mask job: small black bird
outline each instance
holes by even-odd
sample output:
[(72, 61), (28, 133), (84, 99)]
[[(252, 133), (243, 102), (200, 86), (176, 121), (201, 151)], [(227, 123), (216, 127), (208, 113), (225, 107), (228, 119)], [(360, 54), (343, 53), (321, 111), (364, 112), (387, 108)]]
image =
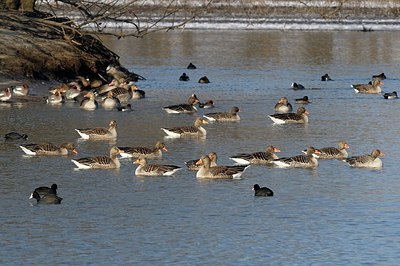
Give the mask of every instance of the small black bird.
[(184, 73), (180, 76), (179, 80), (182, 81), (189, 81), (190, 80), (189, 75), (188, 77), (186, 73)]
[(209, 83), (210, 83), (209, 78), (208, 80), (207, 76), (204, 76), (200, 78), (198, 82), (199, 83), (204, 83), (202, 84)]
[(5, 134), (4, 138), (7, 140), (16, 140), (21, 139), (25, 140), (29, 137), (25, 134), (20, 134), (16, 132), (11, 132), (6, 134)]
[(196, 69), (197, 68), (193, 63), (192, 65), (191, 61), (187, 67), (187, 69)]
[(397, 99), (398, 97), (397, 93), (398, 92), (394, 91), (390, 93), (384, 93), (383, 95), (384, 99)]
[(273, 191), (270, 189), (266, 187), (261, 187), (257, 184), (255, 184), (253, 188), (254, 192), (255, 190), (255, 195), (253, 196), (265, 196), (263, 197), (269, 196), (273, 196)]
[(384, 73), (380, 73), (382, 74), (374, 75), (372, 77), (373, 79), (377, 79), (377, 78), (382, 80), (386, 79), (386, 75)]
[(321, 77), (321, 81), (331, 81), (332, 80), (328, 74), (326, 74)]
[(57, 196), (57, 195), (52, 194), (48, 194), (42, 197), (40, 197), (39, 193), (35, 191), (31, 194), (30, 199), (36, 199), (37, 203), (44, 204), (60, 204), (62, 200), (62, 198)]

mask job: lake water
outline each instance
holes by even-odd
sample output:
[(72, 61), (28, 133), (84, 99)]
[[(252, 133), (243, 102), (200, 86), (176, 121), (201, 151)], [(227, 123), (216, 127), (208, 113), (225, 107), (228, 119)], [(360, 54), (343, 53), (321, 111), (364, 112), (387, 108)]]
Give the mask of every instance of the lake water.
[[(0, 265), (49, 264), (198, 265), (311, 264), (315, 265), (362, 264), (396, 265), (400, 260), (400, 196), (398, 135), (400, 101), (385, 101), (381, 95), (357, 95), (349, 85), (368, 82), (372, 75), (384, 72), (388, 78), (382, 86), (387, 93), (399, 89), (400, 32), (350, 32), (212, 31), (202, 30), (151, 34), (142, 39), (105, 40), (106, 45), (120, 55), (122, 64), (148, 79), (137, 83), (138, 87), (146, 91), (146, 99), (131, 102), (135, 111), (128, 113), (99, 109), (95, 111), (81, 110), (75, 102), (52, 107), (43, 103), (0, 103), (1, 133), (16, 131), (30, 135), (26, 143), (49, 141), (58, 144), (67, 141), (76, 142), (79, 152), (76, 157), (107, 155), (110, 146), (153, 146), (157, 140), (163, 140), (169, 149), (159, 162), (178, 165), (184, 168), (172, 177), (137, 177), (134, 173), (135, 165), (129, 160), (122, 160), (120, 170), (75, 170), (71, 157), (25, 157), (17, 142), (1, 142), (0, 215)], [(369, 154), (372, 149), (379, 148), (387, 155), (382, 158), (384, 166), (381, 170), (354, 169), (337, 160), (322, 160), (316, 169), (283, 169), (261, 166), (250, 166), (240, 180), (198, 181), (194, 173), (185, 169), (184, 161), (197, 158), (212, 151), (218, 152), (220, 166), (234, 163), (228, 157), (240, 152), (260, 151), (272, 144), (281, 149), (280, 157), (300, 154), (301, 150), (311, 145), (317, 147), (336, 146), (339, 139), (344, 139), (350, 144), (349, 155)], [(160, 107), (184, 102), (194, 92), (202, 100), (214, 99), (216, 107), (210, 111), (228, 111), (234, 105), (241, 107), (241, 121), (237, 123), (213, 123), (205, 126), (208, 134), (206, 139), (165, 139), (161, 127), (191, 125), (197, 115), (168, 115)], [(274, 125), (268, 117), (279, 98), (286, 96), (296, 109), (294, 99), (308, 95), (312, 102), (306, 107), (310, 113), (308, 125)], [(118, 138), (116, 142), (80, 140), (75, 128), (106, 126), (111, 118), (117, 121)], [(34, 188), (58, 183), (58, 194), (64, 198), (61, 205), (31, 205), (28, 199)], [(274, 190), (274, 197), (255, 198), (251, 188), (256, 183)], [(50, 84), (32, 84), (32, 94), (46, 95)], [(295, 91), (289, 88), (292, 82), (302, 83), (307, 90)], [(321, 82), (319, 77), (328, 72), (334, 81)], [(206, 74), (211, 84), (198, 84), (198, 79)], [(189, 75), (190, 81), (182, 82), (178, 80), (183, 71)], [(193, 71), (185, 68), (192, 61), (198, 68)], [(211, 110), (200, 110), (197, 117)]]

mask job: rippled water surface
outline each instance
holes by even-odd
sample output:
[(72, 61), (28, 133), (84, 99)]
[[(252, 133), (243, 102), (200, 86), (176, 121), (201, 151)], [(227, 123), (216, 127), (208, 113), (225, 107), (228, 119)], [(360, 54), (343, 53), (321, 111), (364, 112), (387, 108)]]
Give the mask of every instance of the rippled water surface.
[[(252, 31), (176, 31), (149, 35), (142, 39), (105, 40), (106, 45), (119, 54), (124, 65), (148, 79), (136, 84), (147, 93), (145, 99), (132, 102), (134, 111), (130, 113), (103, 110), (83, 111), (74, 102), (55, 107), (40, 103), (0, 103), (1, 133), (16, 131), (30, 135), (27, 143), (49, 141), (57, 144), (67, 141), (76, 142), (80, 153), (76, 157), (106, 155), (111, 146), (153, 146), (157, 140), (164, 140), (169, 150), (159, 162), (179, 165), (184, 168), (172, 177), (137, 177), (134, 173), (135, 165), (129, 160), (121, 160), (121, 170), (76, 171), (69, 157), (25, 157), (17, 142), (2, 142), (0, 146), (1, 157), (0, 200), (0, 264), (153, 264), (158, 265), (170, 263), (187, 265), (200, 264), (218, 265), (289, 264), (365, 264), (396, 265), (400, 259), (400, 198), (398, 133), (399, 129), (399, 100), (387, 101), (380, 95), (356, 95), (349, 85), (368, 82), (373, 74), (385, 73), (388, 78), (382, 88), (390, 93), (399, 87), (400, 32), (274, 32)], [(335, 146), (339, 139), (346, 139), (350, 146), (349, 155), (367, 154), (376, 147), (386, 153), (383, 170), (352, 169), (339, 160), (321, 161), (317, 169), (282, 169), (259, 166), (248, 167), (241, 180), (205, 181), (196, 180), (195, 173), (185, 170), (184, 162), (215, 150), (219, 156), (219, 164), (234, 164), (228, 157), (236, 153), (261, 151), (270, 143), (280, 148), (282, 157), (300, 154), (301, 150), (311, 145), (318, 147)], [(207, 139), (165, 139), (160, 127), (193, 124), (194, 115), (169, 115), (162, 110), (162, 106), (184, 102), (194, 92), (202, 101), (213, 99), (217, 106), (211, 111), (226, 111), (235, 105), (241, 108), (241, 123), (214, 123), (206, 125)], [(310, 125), (273, 125), (267, 115), (273, 113), (273, 107), (280, 97), (286, 96), (297, 109), (293, 99), (308, 95), (312, 102), (308, 105)], [(111, 118), (117, 121), (118, 138), (116, 142), (80, 140), (74, 128), (105, 126)], [(31, 206), (28, 198), (34, 187), (57, 183), (63, 200), (60, 206)], [(271, 188), (276, 195), (268, 198), (255, 198), (251, 189), (255, 183)], [(39, 96), (46, 95), (50, 84), (33, 84), (32, 93)], [(291, 82), (302, 83), (307, 89), (303, 91), (290, 90)], [(192, 78), (187, 83), (177, 80), (184, 71)], [(321, 82), (319, 77), (328, 72), (334, 81)], [(206, 74), (211, 84), (197, 84), (198, 79)], [(198, 68), (193, 71), (185, 68), (192, 61)]]

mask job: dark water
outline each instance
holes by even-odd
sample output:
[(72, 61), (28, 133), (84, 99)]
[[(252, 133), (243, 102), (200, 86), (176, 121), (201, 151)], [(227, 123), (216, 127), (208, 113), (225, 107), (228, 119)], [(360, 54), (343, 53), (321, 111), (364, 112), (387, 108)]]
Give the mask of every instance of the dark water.
[[(76, 142), (80, 153), (77, 157), (107, 154), (110, 146), (152, 146), (158, 140), (164, 140), (169, 150), (160, 162), (184, 166), (183, 162), (213, 151), (219, 154), (219, 164), (232, 164), (228, 157), (239, 152), (261, 151), (266, 146), (272, 144), (280, 148), (282, 157), (296, 155), (309, 146), (336, 146), (339, 139), (346, 139), (350, 146), (349, 155), (365, 154), (378, 147), (385, 153), (383, 170), (353, 169), (338, 160), (321, 161), (317, 169), (284, 169), (256, 166), (248, 168), (240, 181), (197, 181), (194, 173), (183, 169), (172, 177), (135, 177), (132, 162), (124, 159), (120, 170), (76, 171), (70, 157), (25, 157), (17, 142), (1, 142), (0, 214), (0, 264), (168, 264), (252, 265), (257, 264), (367, 264), (396, 265), (399, 260), (400, 232), (398, 123), (399, 101), (385, 101), (381, 95), (355, 95), (350, 84), (368, 82), (373, 74), (385, 73), (388, 78), (382, 88), (390, 92), (399, 88), (400, 32), (273, 32), (251, 31), (177, 31), (150, 35), (142, 39), (106, 40), (107, 45), (121, 56), (121, 62), (131, 70), (148, 78), (137, 84), (147, 95), (147, 99), (131, 102), (135, 111), (128, 113), (104, 110), (86, 111), (79, 109), (77, 104), (71, 103), (56, 107), (40, 103), (0, 104), (1, 134), (16, 131), (30, 135), (28, 143), (48, 141), (58, 144), (67, 141)], [(192, 124), (195, 115), (168, 115), (160, 107), (183, 102), (194, 92), (202, 100), (213, 99), (217, 106), (211, 111), (226, 111), (236, 104), (242, 109), (240, 123), (214, 123), (206, 126), (208, 134), (206, 139), (165, 139), (160, 127)], [(275, 126), (268, 117), (279, 97), (286, 96), (297, 109), (293, 99), (308, 95), (313, 103), (307, 106), (310, 113), (310, 125)], [(118, 138), (116, 142), (79, 140), (74, 128), (105, 126), (112, 118), (118, 122)], [(57, 183), (63, 202), (58, 206), (31, 206), (28, 198), (34, 187)], [(254, 198), (251, 188), (256, 183), (271, 188), (276, 194), (270, 198)], [(34, 84), (32, 94), (45, 95), (50, 84)], [(302, 92), (289, 89), (291, 82), (298, 82), (308, 88)], [(211, 80), (211, 84), (198, 84), (196, 80), (205, 75)], [(328, 72), (334, 81), (321, 83), (320, 77)], [(192, 79), (188, 82), (177, 81), (184, 71)], [(198, 68), (194, 70), (184, 69), (192, 61)]]

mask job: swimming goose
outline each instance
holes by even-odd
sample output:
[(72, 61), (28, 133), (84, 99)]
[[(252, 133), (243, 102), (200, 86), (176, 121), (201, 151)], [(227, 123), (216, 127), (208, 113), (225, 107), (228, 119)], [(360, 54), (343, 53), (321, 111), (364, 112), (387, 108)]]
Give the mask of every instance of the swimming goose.
[(27, 96), (29, 93), (29, 85), (25, 84), (17, 86), (12, 86), (12, 91), (15, 96)]
[[(323, 159), (340, 159), (347, 158), (348, 156), (348, 152), (345, 150), (350, 147), (349, 146), (344, 140), (340, 140), (337, 148), (335, 147), (326, 147), (318, 149), (319, 151), (320, 149), (321, 154), (318, 155), (318, 158)], [(304, 153), (308, 152), (306, 151), (308, 150), (303, 150)]]
[[(200, 168), (200, 166), (196, 164), (199, 160), (200, 159), (194, 159), (196, 160), (191, 160), (184, 162), (188, 169), (188, 170), (193, 171), (198, 171)], [(213, 166), (217, 166), (217, 160), (218, 158), (216, 153), (214, 152), (212, 152), (208, 154), (209, 159), (210, 157), (211, 162), (210, 166), (213, 167)]]
[(269, 196), (273, 196), (273, 191), (270, 189), (266, 187), (261, 187), (257, 184), (256, 183), (253, 187), (254, 192), (254, 196), (265, 196), (263, 197)]
[(203, 119), (197, 118), (194, 123), (194, 126), (185, 126), (169, 128), (161, 128), (168, 136), (173, 137), (179, 137), (194, 136), (205, 137), (207, 133), (205, 129), (200, 125), (204, 124), (208, 124), (208, 122), (207, 121)]
[(394, 91), (390, 93), (384, 93), (383, 95), (384, 99), (396, 99), (398, 98), (397, 93), (398, 92)]
[(108, 95), (102, 100), (102, 104), (103, 108), (107, 109), (111, 109), (120, 107), (120, 100), (118, 98), (114, 97), (112, 91), (110, 91), (106, 94)]
[(291, 86), (292, 89), (295, 90), (304, 90), (305, 88), (302, 84), (296, 83), (292, 83)]
[(57, 195), (57, 191), (58, 187), (57, 184), (52, 184), (51, 187), (44, 187), (46, 186), (39, 187), (34, 190), (36, 192), (42, 197), (45, 195), (50, 194), (52, 194)]
[(368, 84), (356, 84), (352, 85), (352, 86), (356, 93), (373, 94), (377, 94), (381, 93), (382, 89), (379, 85), (385, 84), (379, 79), (375, 79), (372, 83), (372, 85)]
[(80, 104), (80, 106), (82, 109), (89, 110), (96, 110), (98, 107), (98, 103), (95, 99), (95, 97), (94, 93), (90, 91), (84, 95), (85, 99), (82, 100)]
[(281, 97), (277, 104), (275, 105), (274, 109), (276, 113), (288, 113), (292, 112), (293, 109), (291, 104), (289, 103), (287, 98), (285, 97)]
[(136, 85), (132, 84), (134, 85), (131, 85), (131, 99), (140, 99), (145, 98), (145, 91), (138, 89)]
[(60, 204), (62, 200), (62, 198), (57, 196), (58, 195), (50, 194), (44, 195), (42, 198), (39, 193), (35, 191), (31, 194), (31, 195), (29, 199), (36, 199), (36, 202), (42, 204)]
[(204, 103), (200, 103), (200, 101), (198, 104), (199, 108), (210, 109), (210, 108), (214, 108), (214, 104), (213, 100), (208, 100), (208, 101)]
[(10, 133), (6, 133), (4, 137), (7, 140), (17, 140), (21, 139), (25, 140), (29, 137), (25, 134), (21, 134), (16, 132), (8, 132)]
[(163, 142), (158, 141), (153, 148), (143, 147), (118, 147), (121, 151), (120, 156), (124, 158), (137, 158), (142, 157), (140, 158), (154, 159), (158, 159), (162, 158), (162, 151), (168, 151), (168, 150)]
[(273, 160), (278, 159), (278, 156), (274, 154), (276, 153), (274, 152), (280, 152), (280, 149), (277, 148), (272, 145), (268, 146), (264, 152), (245, 153), (241, 153), (231, 157), (230, 159), (231, 159), (240, 164), (245, 164), (243, 165), (252, 164), (271, 164)]
[(295, 99), (295, 102), (299, 104), (306, 104), (311, 103), (309, 100), (308, 96), (304, 96), (301, 98)]
[(382, 74), (374, 75), (373, 74), (372, 79), (379, 79), (383, 80), (386, 79), (386, 75), (384, 73), (380, 73)]
[(179, 81), (189, 81), (190, 80), (189, 76), (185, 73), (184, 73), (180, 76)]
[(172, 105), (164, 107), (162, 108), (168, 113), (173, 114), (188, 113), (186, 114), (197, 112), (197, 110), (195, 106), (193, 106), (199, 102), (199, 100), (196, 95), (197, 94), (192, 94), (188, 99), (188, 103), (186, 104)]
[(370, 155), (367, 155), (355, 156), (342, 160), (351, 166), (353, 167), (374, 168), (382, 168), (383, 164), (379, 156), (384, 156), (385, 154), (378, 149), (376, 149), (372, 151)]
[(107, 156), (86, 157), (74, 160), (74, 159), (70, 160), (79, 168), (77, 169), (116, 169), (120, 168), (120, 163), (117, 156), (120, 152), (120, 151), (117, 147), (113, 147), (110, 149), (110, 153), (109, 157)]
[(203, 117), (204, 117), (210, 121), (214, 122), (215, 121), (219, 121), (223, 122), (228, 121), (233, 121), (231, 122), (239, 121), (240, 119), (238, 112), (240, 112), (240, 109), (237, 107), (235, 106), (231, 108), (230, 112), (221, 112), (204, 114)]
[(318, 166), (318, 161), (316, 157), (320, 155), (321, 151), (313, 147), (309, 147), (305, 155), (299, 155), (292, 157), (286, 157), (277, 159), (272, 161), (276, 166), (281, 167), (285, 167), (304, 168), (314, 168)]
[(81, 137), (81, 138), (86, 139), (97, 139), (95, 140), (104, 139), (116, 139), (117, 137), (117, 133), (116, 128), (117, 124), (115, 120), (111, 120), (109, 123), (109, 128), (101, 128), (99, 127), (95, 128), (75, 129)]
[(132, 163), (137, 164), (139, 164), (135, 171), (135, 175), (140, 176), (168, 176), (172, 175), (176, 172), (181, 169), (181, 167), (173, 165), (155, 164), (148, 164), (146, 158), (139, 158)]
[(299, 107), (296, 113), (277, 114), (269, 115), (268, 115), (272, 120), (274, 123), (279, 124), (299, 123), (308, 123), (308, 118), (309, 117), (306, 115), (310, 113), (303, 107)]
[(49, 156), (68, 155), (68, 151), (72, 151), (72, 153), (76, 155), (78, 152), (74, 143), (64, 143), (59, 146), (55, 145), (51, 143), (42, 143), (40, 144), (29, 144), (18, 146), (28, 155), (47, 155)]
[(12, 95), (10, 88), (5, 88), (1, 91), (3, 92), (0, 92), (0, 101), (5, 102), (11, 99)]
[(198, 160), (197, 165), (201, 166), (199, 170), (197, 171), (196, 176), (197, 178), (202, 179), (237, 179), (241, 177), (241, 176), (244, 172), (249, 166), (250, 165), (245, 165), (223, 166), (211, 166), (211, 160), (208, 155), (204, 155)]
[(328, 74), (326, 74), (321, 77), (321, 81), (331, 81), (332, 80)]

